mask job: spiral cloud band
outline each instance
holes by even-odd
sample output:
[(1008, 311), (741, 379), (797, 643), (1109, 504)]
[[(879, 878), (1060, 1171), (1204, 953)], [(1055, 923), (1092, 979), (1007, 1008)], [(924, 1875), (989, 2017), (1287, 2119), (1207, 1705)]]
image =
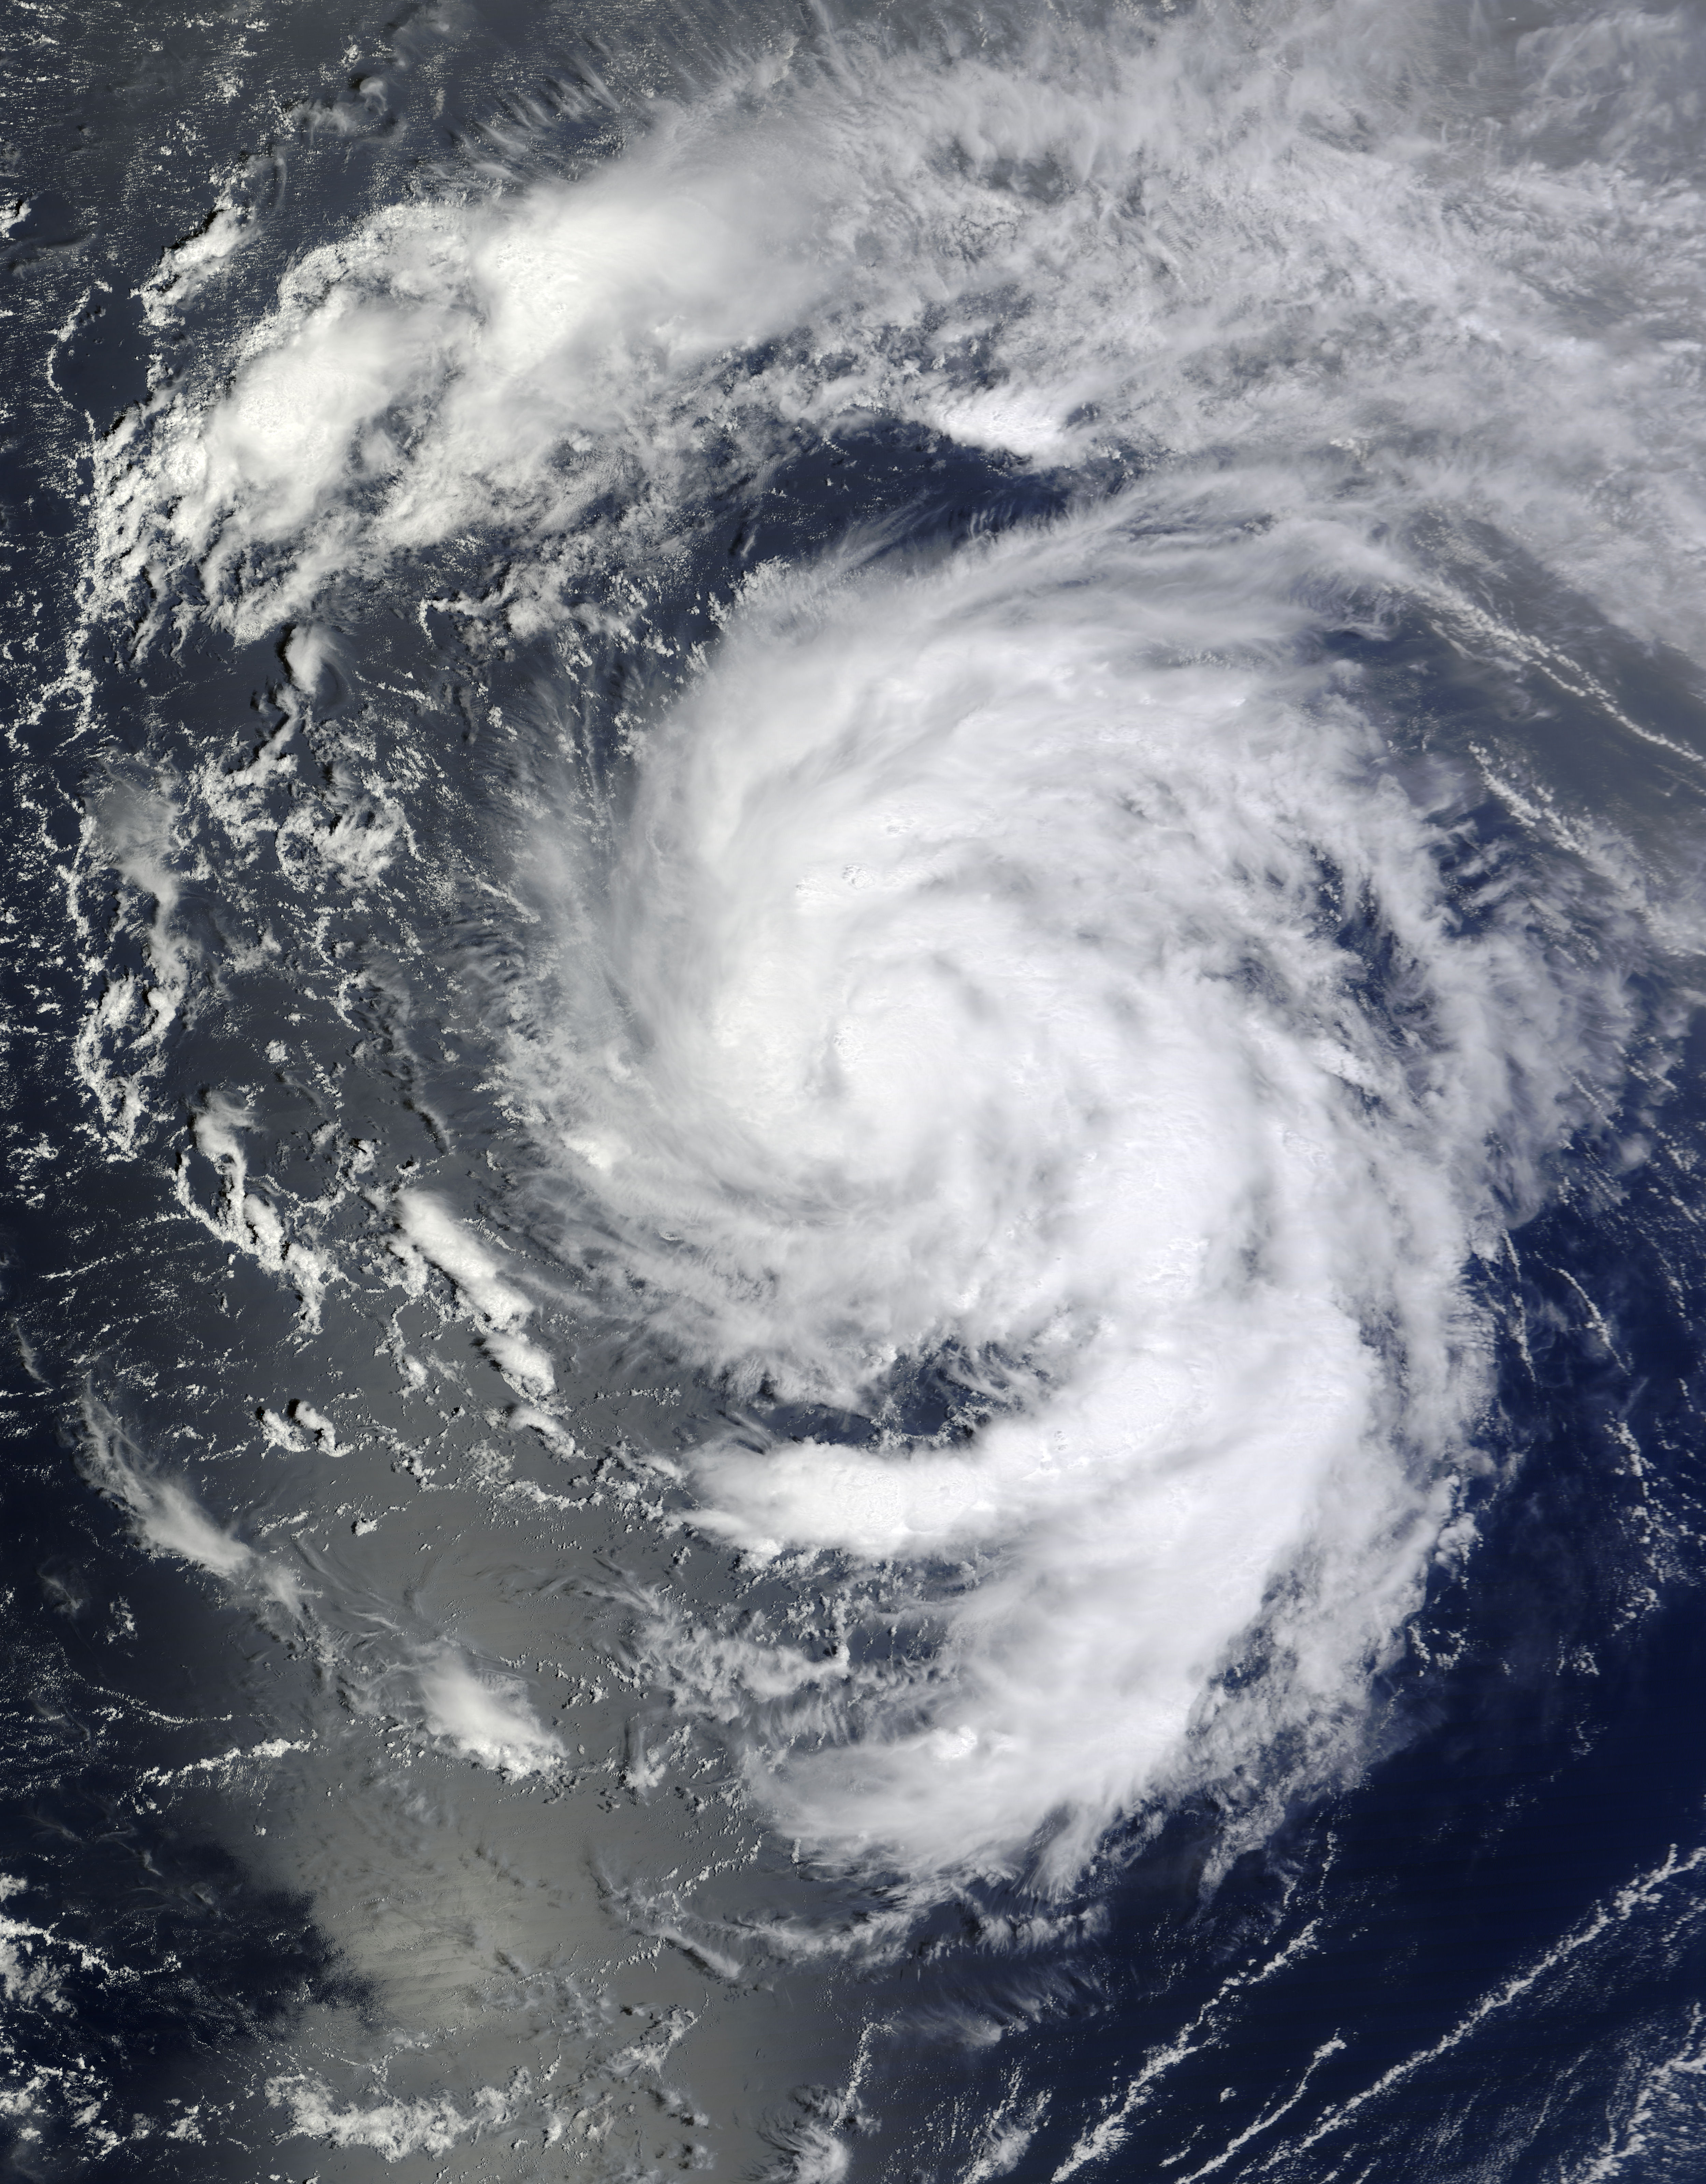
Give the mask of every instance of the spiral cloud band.
[(623, 573), (677, 562), (690, 588), (725, 473), (786, 483), (805, 454), (890, 431), (1036, 488), (1026, 518), (930, 551), (875, 521), (803, 560), (757, 562), (722, 604), (719, 641), (685, 661), (658, 635), (659, 690), (625, 722), (627, 772), (595, 813), (565, 788), (528, 861), (548, 932), (517, 1009), (507, 1066), (546, 1155), (540, 1194), (603, 1308), (725, 1388), (749, 1421), (683, 1459), (690, 1529), (855, 1602), (825, 1648), (689, 1630), (659, 1606), (646, 1642), (686, 1705), (732, 1724), (759, 1791), (801, 1841), (925, 1878), (1022, 1863), (1064, 1884), (1116, 1818), (1285, 1745), (1304, 1774), (1356, 1751), (1365, 1692), (1439, 1557), (1459, 1551), (1491, 1336), (1473, 1279), (1591, 1104), (1623, 1006), (1614, 945), (1571, 950), (1520, 861), (1474, 838), (1464, 754), (1395, 744), (1378, 660), (1405, 614), (1451, 643), (1597, 687), (1499, 622), (1498, 584), (1564, 585), (1649, 643), (1697, 637), (1698, 373), (1677, 342), (1614, 343), (1582, 304), (1611, 274), (1670, 314), (1700, 277), (1686, 206), (1639, 183), (1693, 55), (1666, 21), (1511, 37), (1508, 85), (1455, 75), (1450, 12), (1341, 6), (1196, 11), (1075, 41), (768, 59), (691, 110), (662, 112), (592, 176), (388, 210), (298, 262), (226, 386), (164, 386), (104, 454), (108, 581), (198, 582), (204, 610), (242, 635), (355, 613), (362, 584), (501, 537), (502, 577), (436, 603), (547, 652), (571, 686), (610, 628), (643, 633), (657, 597)]

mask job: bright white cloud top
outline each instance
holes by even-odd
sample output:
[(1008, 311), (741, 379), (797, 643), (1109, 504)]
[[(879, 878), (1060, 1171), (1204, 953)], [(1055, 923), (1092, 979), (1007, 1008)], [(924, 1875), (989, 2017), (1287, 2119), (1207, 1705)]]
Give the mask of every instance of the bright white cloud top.
[[(738, 1724), (753, 1782), (802, 1841), (931, 1879), (1030, 1858), (1064, 1884), (1114, 1819), (1281, 1749), (1292, 1782), (1356, 1754), (1367, 1690), (1455, 1528), (1488, 1380), (1472, 1280), (1615, 1065), (1622, 976), (1611, 911), (1591, 961), (1498, 859), (1466, 868), (1448, 766), (1394, 766), (1365, 674), (1328, 640), (1387, 630), (1409, 609), (1592, 700), (1592, 677), (1500, 616), (1523, 567), (1647, 642), (1698, 644), (1701, 625), (1700, 205), (1643, 177), (1682, 120), (1675, 26), (1654, 16), (1511, 37), (1499, 79), (1463, 72), (1448, 12), (1343, 3), (1266, 11), (1214, 6), (1004, 53), (837, 48), (833, 61), (764, 69), (655, 124), (592, 177), (388, 209), (300, 260), (225, 383), (166, 387), (105, 450), (107, 581), (198, 582), (208, 612), (242, 636), (325, 616), (365, 582), (472, 537), (507, 542), (503, 592), (461, 610), (573, 652), (625, 567), (686, 549), (728, 465), (761, 479), (809, 443), (892, 427), (1060, 482), (1054, 515), (928, 565), (858, 543), (815, 571), (762, 569), (639, 738), (631, 789), (587, 827), (553, 821), (534, 861), (552, 920), (508, 1063), (612, 1309), (736, 1390), (874, 1416), (879, 1439), (710, 1445), (687, 1464), (697, 1530), (764, 1557), (821, 1555), (886, 1573), (887, 1610), (925, 1632), (905, 1658), (704, 1646), (659, 1613), (653, 1648), (688, 1702)], [(420, 1201), (404, 1230), (474, 1300), (527, 1387), (550, 1387), (490, 1262), (453, 1262)], [(909, 1435), (894, 1392), (932, 1361), (964, 1388), (959, 1426)], [(1566, 843), (1615, 892), (1616, 856), (1581, 833)]]

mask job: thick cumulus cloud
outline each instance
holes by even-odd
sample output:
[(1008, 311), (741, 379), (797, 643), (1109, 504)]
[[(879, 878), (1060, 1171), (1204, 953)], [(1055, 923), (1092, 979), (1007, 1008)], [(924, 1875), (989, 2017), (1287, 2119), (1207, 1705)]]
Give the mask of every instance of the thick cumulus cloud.
[[(794, 1829), (838, 1851), (880, 1846), (930, 1869), (1001, 1858), (1064, 1814), (1052, 1860), (1071, 1871), (1104, 1822), (1174, 1776), (1193, 1730), (1214, 1742), (1331, 1721), (1414, 1600), (1483, 1384), (1483, 1347), (1460, 1277), (1568, 1123), (1584, 1000), (1514, 917), (1464, 937), (1437, 872), (1445, 843), (1381, 776), (1352, 681), (1300, 665), (1296, 578), (1320, 542), (1203, 526), (1199, 506), (1175, 533), (1132, 538), (1118, 510), (1002, 540), (931, 576), (771, 586), (648, 750), (625, 854), (582, 902), (568, 1039), (550, 1047), (561, 1132), (620, 1268), (675, 1348), (787, 1401), (858, 1410), (891, 1429), (871, 1443), (714, 1446), (693, 1464), (699, 1528), (764, 1557), (799, 1548), (918, 1568), (936, 1632), (911, 1669), (795, 1663), (801, 1706), (779, 1712), (767, 1778)], [(903, 1431), (909, 1373), (946, 1357), (963, 1396), (962, 1419), (925, 1440)], [(1213, 1734), (1209, 1686), (1264, 1617), (1269, 1672)], [(774, 1695), (776, 1663), (720, 1653), (702, 1696), (715, 1706)], [(663, 1656), (691, 1679), (711, 1657), (659, 1631)], [(784, 1756), (808, 1727), (830, 1743), (809, 1759)]]
[[(563, 938), (511, 1058), (613, 1306), (737, 1388), (864, 1415), (873, 1437), (710, 1446), (691, 1466), (699, 1528), (758, 1554), (886, 1574), (883, 1613), (915, 1638), (877, 1659), (842, 1616), (827, 1652), (655, 1627), (656, 1653), (700, 1703), (742, 1723), (759, 1783), (803, 1839), (930, 1872), (1011, 1862), (1051, 1830), (1053, 1872), (1074, 1871), (1110, 1818), (1267, 1740), (1353, 1742), (1358, 1691), (1409, 1608), (1449, 1516), (1486, 1386), (1486, 1339), (1464, 1273), (1531, 1193), (1618, 1030), (1616, 961), (1573, 963), (1557, 922), (1394, 784), (1367, 689), (1323, 640), (1354, 625), (1369, 649), (1400, 613), (1609, 706), (1568, 644), (1500, 621), (1519, 579), (1561, 629), (1576, 603), (1645, 639), (1700, 645), (1702, 204), (1687, 150), (1703, 47), (1685, 17), (1572, 12), (1520, 31), (1453, 9), (1205, 6), (1027, 48), (828, 46), (659, 116), (607, 168), (479, 201), (397, 207), (302, 260), (224, 382), (164, 386), (102, 454), (107, 580), (191, 592), (240, 634), (320, 613), (358, 580), (404, 573), (472, 538), (503, 538), (508, 574), (479, 608), (535, 632), (646, 597), (732, 473), (759, 480), (800, 448), (893, 421), (1084, 488), (1053, 525), (965, 547), (945, 566), (761, 573), (642, 751), (621, 820), (542, 850)], [(960, 1406), (949, 1426), (918, 1433), (908, 1388), (934, 1371)]]

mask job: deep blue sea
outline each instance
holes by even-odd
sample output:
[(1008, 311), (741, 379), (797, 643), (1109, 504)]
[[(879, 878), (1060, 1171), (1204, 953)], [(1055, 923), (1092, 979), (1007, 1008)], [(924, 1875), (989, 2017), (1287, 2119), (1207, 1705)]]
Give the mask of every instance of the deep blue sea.
[(411, 0), (386, 19), (319, 0), (263, 13), (15, 0), (0, 97), (3, 1147), (0, 1240), (0, 2162), (12, 2176), (273, 2184), (714, 2175), (775, 2184), (1692, 2184), (1706, 2173), (1706, 23), (1693, 8), (1260, 0), (997, 5)]

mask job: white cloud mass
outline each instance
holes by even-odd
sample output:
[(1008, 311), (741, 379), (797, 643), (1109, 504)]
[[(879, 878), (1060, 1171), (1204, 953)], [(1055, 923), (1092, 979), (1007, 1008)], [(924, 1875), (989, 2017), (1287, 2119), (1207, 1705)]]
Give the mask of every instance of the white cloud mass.
[[(710, 1446), (692, 1460), (699, 1529), (761, 1556), (826, 1554), (875, 1569), (932, 1637), (908, 1658), (807, 1662), (780, 1699), (775, 1654), (656, 1623), (654, 1655), (692, 1702), (744, 1723), (755, 1785), (803, 1841), (928, 1875), (1013, 1864), (1046, 1835), (1047, 1873), (1070, 1879), (1111, 1819), (1286, 1732), (1317, 1752), (1352, 1749), (1368, 1676), (1413, 1607), (1471, 1455), (1488, 1340), (1464, 1272), (1527, 1204), (1618, 1039), (1620, 966), (1574, 956), (1498, 856), (1466, 867), (1464, 844), (1392, 771), (1363, 675), (1322, 640), (1423, 610), (1436, 632), (1603, 701), (1589, 671), (1503, 622), (1476, 540), (1505, 540), (1532, 575), (1648, 642), (1702, 639), (1698, 198), (1646, 180), (1703, 75), (1698, 31), (1659, 14), (1510, 36), (1502, 86), (1466, 73), (1449, 9), (1334, 5), (1207, 6), (1015, 54), (840, 48), (667, 113), (589, 179), (388, 209), (298, 262), (224, 384), (165, 386), (103, 452), (108, 582), (199, 584), (209, 614), (247, 637), (468, 535), (504, 534), (508, 627), (571, 643), (610, 577), (689, 535), (722, 460), (764, 474), (803, 443), (897, 425), (1087, 486), (1056, 520), (967, 544), (942, 565), (759, 571), (637, 756), (632, 803), (608, 855), (570, 829), (538, 845), (557, 928), (510, 1063), (580, 1218), (603, 1238), (608, 1300), (696, 1365), (794, 1401), (877, 1412), (910, 1365), (946, 1359), (982, 1420), (966, 1435)], [(549, 1386), (497, 1265), (417, 1196), (397, 1218), (481, 1312), (520, 1385)], [(443, 1686), (445, 1734), (504, 1744), (463, 1685)], [(1233, 1691), (1219, 1679), (1240, 1653), (1266, 1664)]]

